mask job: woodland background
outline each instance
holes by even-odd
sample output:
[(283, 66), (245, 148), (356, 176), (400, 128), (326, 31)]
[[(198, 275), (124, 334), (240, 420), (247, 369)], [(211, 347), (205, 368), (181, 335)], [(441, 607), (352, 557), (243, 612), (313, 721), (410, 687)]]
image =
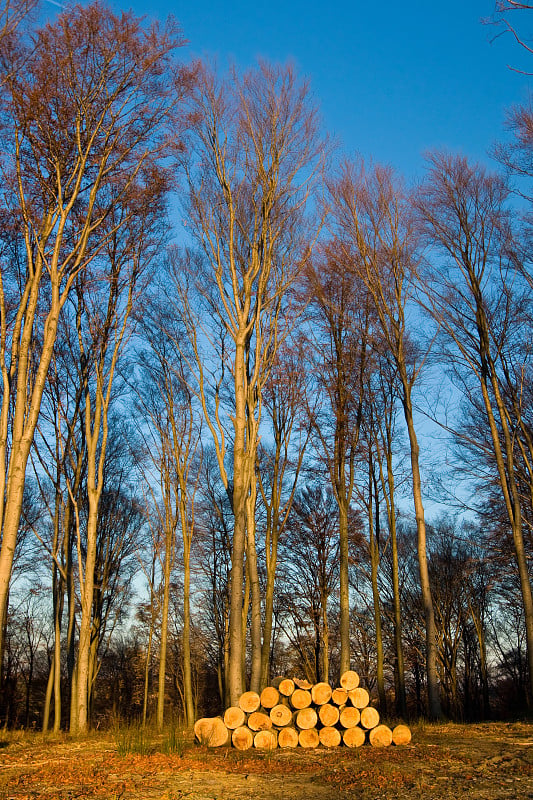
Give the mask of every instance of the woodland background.
[[(280, 673), (333, 682), (351, 665), (379, 700), (381, 716), (448, 718), (465, 721), (530, 714), (533, 702), (533, 606), (531, 582), (533, 504), (531, 195), (533, 113), (529, 105), (509, 109), (506, 143), (494, 146), (492, 171), (453, 153), (433, 151), (416, 186), (387, 167), (344, 154), (329, 141), (309, 86), (293, 67), (262, 62), (247, 72), (188, 62), (181, 31), (173, 20), (151, 25), (129, 13), (116, 14), (100, 2), (68, 8), (44, 23), (32, 2), (8, 0), (0, 18), (1, 231), (0, 240), (0, 470), (2, 482), (0, 570), (0, 719), (3, 726), (81, 731), (122, 719), (146, 722), (214, 713)], [(494, 19), (526, 48), (514, 24), (533, 8), (510, 0), (496, 4)], [(181, 229), (171, 227), (169, 209), (180, 208)]]

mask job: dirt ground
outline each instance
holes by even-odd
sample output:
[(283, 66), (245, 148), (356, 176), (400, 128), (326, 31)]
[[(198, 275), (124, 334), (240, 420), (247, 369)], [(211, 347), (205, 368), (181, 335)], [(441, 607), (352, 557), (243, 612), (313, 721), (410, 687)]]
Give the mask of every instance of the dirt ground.
[(209, 750), (189, 742), (181, 744), (178, 752), (167, 755), (157, 751), (163, 748), (154, 740), (144, 755), (120, 755), (116, 734), (95, 734), (84, 740), (34, 735), (5, 735), (0, 741), (0, 800), (72, 800), (88, 798), (112, 800), (306, 800), (329, 800), (340, 799), (369, 800), (407, 798), (434, 800), (473, 798), (477, 800), (533, 800), (533, 725), (523, 723), (503, 724), (490, 723), (475, 725), (420, 725), (413, 728), (413, 742), (408, 746), (377, 749), (368, 746), (355, 750), (345, 748), (242, 753), (230, 748)]

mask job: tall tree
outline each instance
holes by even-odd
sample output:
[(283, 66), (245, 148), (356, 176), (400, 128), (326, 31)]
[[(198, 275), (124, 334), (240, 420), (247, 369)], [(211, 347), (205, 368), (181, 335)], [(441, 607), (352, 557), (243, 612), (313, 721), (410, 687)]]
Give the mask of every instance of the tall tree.
[[(30, 41), (3, 48), (6, 78), (2, 88), (2, 113), (4, 144), (1, 165), (4, 189), (2, 200), (10, 248), (3, 251), (0, 285), (0, 367), (3, 388), (0, 415), (0, 481), (3, 488), (0, 509), (0, 621), (6, 618), (10, 576), (23, 496), (25, 473), (57, 331), (59, 314), (80, 273), (111, 241), (128, 217), (120, 217), (111, 225), (109, 215), (116, 203), (134, 197), (140, 187), (158, 179), (163, 135), (175, 101), (177, 85), (171, 67), (171, 56), (180, 41), (174, 29), (145, 28), (131, 13), (118, 17), (98, 2), (86, 7), (76, 6), (62, 13), (56, 21), (37, 31)], [(24, 69), (9, 69), (24, 49)], [(0, 662), (4, 627), (0, 624)]]
[(194, 710), (191, 663), (191, 549), (195, 523), (195, 498), (201, 467), (201, 426), (189, 387), (189, 377), (185, 359), (182, 354), (183, 334), (172, 300), (174, 280), (179, 281), (180, 275), (171, 271), (169, 275), (165, 270), (158, 294), (150, 305), (149, 314), (144, 308), (142, 329), (148, 348), (142, 355), (142, 369), (138, 392), (140, 409), (149, 428), (144, 434), (151, 464), (149, 471), (157, 476), (158, 496), (150, 489), (164, 541), (164, 565), (162, 570), (163, 596), (161, 615), (157, 724), (159, 729), (163, 727), (167, 649), (168, 621), (172, 572), (175, 560), (177, 530), (181, 530), (183, 562), (183, 616), (182, 649), (183, 695), (186, 721), (190, 726), (194, 721)]
[(414, 422), (413, 389), (424, 360), (417, 351), (409, 335), (408, 324), (408, 305), (412, 298), (417, 272), (416, 238), (408, 198), (390, 169), (377, 166), (367, 171), (362, 163), (356, 165), (346, 162), (338, 181), (332, 187), (335, 218), (346, 249), (346, 261), (351, 260), (355, 274), (364, 282), (372, 298), (383, 339), (397, 370), (400, 397), (409, 438), (413, 497), (417, 528), (417, 550), (426, 628), (426, 669), (429, 717), (438, 718), (441, 714), (436, 662), (437, 656), (435, 618), (428, 570), (425, 515), (423, 502), (418, 439)]
[[(262, 406), (262, 394), (286, 321), (289, 290), (308, 257), (314, 236), (306, 221), (306, 206), (324, 156), (324, 144), (320, 137), (317, 112), (311, 102), (307, 86), (300, 82), (290, 67), (273, 67), (265, 63), (241, 76), (234, 72), (222, 82), (205, 68), (193, 101), (196, 123), (191, 140), (193, 163), (187, 170), (189, 189), (188, 220), (202, 257), (195, 261), (196, 308), (187, 302), (188, 329), (196, 354), (197, 389), (214, 443), (222, 479), (232, 503), (234, 519), (231, 568), (228, 683), (231, 702), (235, 704), (243, 690), (243, 589), (245, 548), (252, 601), (252, 688), (259, 689), (261, 674), (261, 616), (259, 579), (254, 561), (255, 542), (253, 529), (256, 464)], [(227, 451), (227, 431), (221, 405), (221, 390), (228, 373), (230, 384), (227, 412), (232, 444), (230, 457)], [(212, 369), (218, 370), (209, 388), (207, 377)], [(199, 352), (209, 344), (213, 345), (209, 356)]]
[(351, 269), (341, 242), (332, 239), (324, 247), (307, 272), (312, 328), (312, 372), (320, 394), (324, 399), (323, 405), (310, 412), (314, 418), (314, 428), (338, 506), (339, 520), (340, 630), (340, 674), (350, 669), (350, 615), (348, 569), (349, 511), (354, 491), (356, 459), (360, 436), (367, 374), (371, 366), (371, 353), (373, 318), (371, 299), (365, 285)]
[(429, 278), (426, 304), (448, 340), (447, 355), (450, 362), (467, 369), (467, 385), (473, 378), (489, 430), (492, 447), (491, 459), (496, 468), (512, 535), (524, 609), (530, 679), (528, 699), (533, 706), (533, 595), (526, 548), (524, 543), (522, 502), (516, 466), (522, 455), (527, 455), (527, 445), (521, 452), (518, 446), (521, 415), (516, 419), (505, 387), (506, 365), (513, 360), (513, 349), (524, 335), (522, 310), (524, 302), (516, 261), (508, 213), (505, 206), (508, 190), (500, 176), (488, 174), (481, 166), (469, 164), (465, 158), (441, 153), (430, 155), (428, 176), (420, 190), (417, 205), (426, 234), (435, 252), (433, 269)]

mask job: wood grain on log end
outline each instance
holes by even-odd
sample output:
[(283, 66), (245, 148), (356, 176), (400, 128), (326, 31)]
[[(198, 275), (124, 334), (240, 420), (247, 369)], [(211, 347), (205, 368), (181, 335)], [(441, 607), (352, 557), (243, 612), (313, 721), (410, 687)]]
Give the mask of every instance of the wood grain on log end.
[(299, 710), (307, 707), (311, 705), (312, 700), (310, 691), (303, 689), (295, 689), (290, 698), (290, 702), (293, 708)]
[(374, 728), (369, 733), (369, 738), (370, 744), (374, 747), (386, 747), (392, 744), (392, 731), (388, 726), (381, 724)]
[(310, 690), (314, 684), (310, 683), (307, 679), (302, 679), (294, 678), (294, 683), (298, 688), (306, 690)]
[(239, 699), (238, 704), (241, 709), (247, 713), (251, 713), (258, 710), (260, 706), (260, 695), (253, 691), (248, 691), (243, 693)]
[(365, 741), (365, 731), (357, 726), (352, 728), (346, 729), (343, 733), (343, 741), (346, 746), (351, 748), (355, 748), (359, 747), (363, 745)]
[(272, 721), (269, 715), (264, 712), (260, 711), (255, 711), (250, 714), (248, 718), (247, 724), (250, 729), (254, 731), (268, 730), (272, 728)]
[(280, 682), (277, 688), (280, 694), (286, 697), (290, 697), (293, 693), (295, 689), (295, 684), (293, 680), (289, 678), (283, 678)]
[(360, 679), (358, 673), (352, 670), (346, 670), (341, 676), (340, 681), (341, 687), (349, 691), (358, 687)]
[(271, 709), (269, 715), (271, 720), (274, 725), (281, 727), (285, 726), (290, 724), (292, 720), (292, 713), (291, 709), (287, 706), (283, 704), (278, 704)]
[(339, 716), (340, 723), (345, 729), (354, 727), (358, 725), (360, 721), (360, 713), (358, 709), (352, 706), (345, 706), (340, 712), (340, 718)]
[(298, 732), (295, 728), (291, 727), (286, 727), (279, 731), (278, 736), (278, 744), (280, 748), (294, 748), (298, 746), (299, 742), (299, 737)]
[(368, 705), (370, 700), (368, 691), (361, 687), (357, 687), (348, 692), (348, 697), (352, 705), (360, 709), (364, 708)]
[(243, 751), (250, 749), (253, 745), (254, 741), (254, 735), (250, 729), (246, 726), (241, 726), (232, 731), (232, 744), (237, 749)]
[(304, 748), (315, 748), (319, 746), (320, 742), (318, 731), (314, 727), (309, 729), (301, 730), (299, 734), (299, 745)]
[(319, 740), (322, 745), (326, 747), (335, 747), (339, 746), (342, 740), (341, 734), (339, 730), (335, 727), (325, 726), (319, 730)]
[(367, 706), (361, 710), (360, 714), (361, 720), (361, 725), (365, 728), (369, 729), (374, 728), (378, 725), (380, 717), (378, 710), (371, 706)]
[(348, 691), (341, 687), (333, 689), (331, 699), (334, 704), (340, 706), (346, 704), (348, 697)]
[(217, 747), (226, 745), (229, 740), (229, 733), (228, 729), (220, 717), (212, 718), (201, 718), (194, 723), (194, 733), (196, 738), (199, 743), (212, 747)]
[(277, 731), (270, 729), (266, 730), (261, 730), (256, 733), (254, 737), (254, 748), (272, 750), (277, 747), (278, 742)]
[(329, 702), (331, 698), (332, 694), (332, 688), (328, 683), (324, 682), (320, 682), (311, 687), (311, 692), (312, 700), (315, 705), (322, 705)]
[(400, 724), (395, 726), (392, 732), (392, 740), (395, 745), (403, 745), (408, 744), (411, 740), (412, 736), (410, 728), (404, 724)]
[(319, 707), (318, 712), (320, 721), (325, 727), (329, 727), (337, 724), (339, 720), (339, 709), (337, 706), (330, 704), (325, 704)]
[(245, 713), (240, 707), (236, 706), (232, 706), (225, 710), (223, 721), (226, 727), (232, 730), (236, 729), (244, 725), (246, 717)]
[(260, 703), (263, 708), (267, 709), (271, 709), (279, 703), (279, 692), (276, 688), (271, 686), (267, 686), (262, 690), (260, 697)]
[(307, 707), (298, 711), (295, 722), (298, 729), (302, 730), (307, 729), (315, 728), (318, 721), (318, 717), (317, 713), (313, 707)]

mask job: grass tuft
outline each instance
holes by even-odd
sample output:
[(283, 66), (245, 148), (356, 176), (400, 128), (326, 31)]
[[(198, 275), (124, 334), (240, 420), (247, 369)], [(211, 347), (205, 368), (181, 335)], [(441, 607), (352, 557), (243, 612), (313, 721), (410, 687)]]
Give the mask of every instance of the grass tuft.
[(113, 733), (118, 755), (124, 757), (131, 754), (140, 755), (148, 755), (152, 750), (151, 741), (147, 735), (146, 730), (138, 723), (136, 724), (122, 724), (116, 726)]

